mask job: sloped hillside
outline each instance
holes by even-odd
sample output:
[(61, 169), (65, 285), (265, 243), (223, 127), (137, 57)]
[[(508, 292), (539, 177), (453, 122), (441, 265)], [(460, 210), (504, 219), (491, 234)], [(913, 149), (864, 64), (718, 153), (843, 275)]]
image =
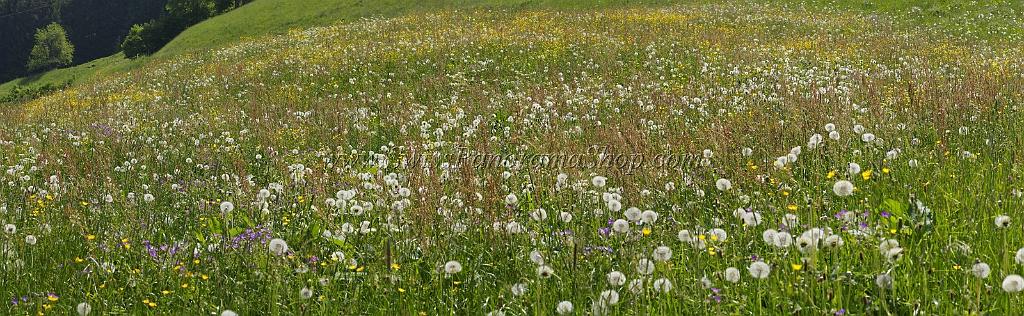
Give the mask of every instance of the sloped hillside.
[(12, 107), (0, 108), (0, 221), (4, 226), (0, 262), (0, 296), (13, 298), (5, 313), (243, 314), (489, 314), (910, 314), (1013, 313), (1022, 302), (1022, 192), (1024, 52), (1015, 32), (996, 34), (910, 23), (903, 16), (869, 13), (848, 7), (731, 3), (626, 8), (441, 10), (362, 19), (244, 40), (215, 49), (158, 57), (137, 68)]

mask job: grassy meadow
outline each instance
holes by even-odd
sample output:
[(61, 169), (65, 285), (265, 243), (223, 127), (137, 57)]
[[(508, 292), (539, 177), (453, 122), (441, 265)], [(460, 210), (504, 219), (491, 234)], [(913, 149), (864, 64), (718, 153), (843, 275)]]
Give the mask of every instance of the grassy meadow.
[[(444, 7), (350, 19), (319, 26), (213, 44), (199, 38), (170, 44), (217, 47), (165, 55), (28, 102), (0, 107), (0, 288), (1, 314), (156, 315), (691, 315), (837, 315), (1017, 314), (1024, 303), (1024, 199), (1024, 111), (1024, 54), (1017, 7), (939, 18), (959, 2), (879, 8), (859, 4), (715, 2), (664, 5), (575, 7), (564, 1), (550, 7)], [(246, 6), (214, 19), (246, 12)]]

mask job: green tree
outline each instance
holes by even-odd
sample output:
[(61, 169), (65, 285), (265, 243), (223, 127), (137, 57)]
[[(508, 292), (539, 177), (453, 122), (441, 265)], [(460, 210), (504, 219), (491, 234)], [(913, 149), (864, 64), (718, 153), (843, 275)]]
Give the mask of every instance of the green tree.
[(132, 58), (142, 55), (151, 53), (153, 49), (150, 46), (145, 37), (146, 31), (146, 27), (151, 25), (154, 23), (150, 22), (145, 24), (136, 24), (132, 26), (121, 45), (121, 48), (127, 57)]
[(31, 50), (28, 62), (26, 67), (28, 71), (33, 72), (51, 69), (71, 64), (74, 52), (74, 47), (69, 41), (66, 33), (63, 27), (57, 23), (52, 23), (44, 28), (38, 29), (35, 35), (35, 44)]

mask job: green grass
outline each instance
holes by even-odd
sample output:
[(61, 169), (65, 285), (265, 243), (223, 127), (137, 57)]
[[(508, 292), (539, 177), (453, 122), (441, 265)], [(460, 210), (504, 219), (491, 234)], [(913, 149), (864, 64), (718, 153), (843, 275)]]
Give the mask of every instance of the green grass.
[[(653, 9), (583, 8), (568, 2), (533, 2), (514, 6), (554, 5), (574, 11), (442, 11), (373, 19), (244, 40), (219, 51), (198, 48), (230, 44), (216, 40), (135, 65), (130, 76), (102, 75), (68, 90), (0, 110), (0, 226), (10, 225), (0, 236), (0, 297), (2, 314), (70, 314), (80, 302), (91, 304), (95, 314), (216, 315), (229, 308), (242, 314), (297, 315), (480, 315), (497, 310), (513, 315), (551, 315), (561, 300), (574, 303), (577, 314), (587, 314), (605, 291), (616, 290), (621, 299), (611, 307), (613, 315), (709, 314), (908, 315), (1013, 314), (1024, 296), (1002, 290), (1005, 277), (1024, 272), (1024, 239), (1021, 159), (1024, 148), (1024, 51), (1019, 36), (994, 45), (991, 35), (960, 33), (994, 21), (967, 19), (964, 28), (926, 24), (901, 7), (888, 16), (866, 17), (862, 8), (817, 4), (806, 7), (746, 3), (696, 4)], [(641, 167), (595, 166), (592, 148), (607, 148), (610, 159), (651, 158)], [(579, 155), (580, 163), (565, 167), (532, 165), (537, 154)], [(508, 158), (523, 164), (459, 165), (462, 155)], [(637, 268), (662, 245), (674, 253), (649, 271)], [(613, 270), (642, 283), (636, 290), (607, 280)], [(746, 270), (758, 260), (772, 266), (766, 278), (756, 279)], [(689, 161), (672, 167), (655, 165), (662, 154)], [(272, 253), (271, 238), (288, 243), (291, 253)], [(969, 272), (978, 261), (991, 265), (991, 275)], [(828, 234), (832, 242), (811, 247), (813, 234)], [(446, 273), (441, 267), (450, 261), (460, 261), (463, 271)], [(640, 210), (656, 212), (658, 220), (631, 218)], [(663, 294), (653, 286), (661, 278), (674, 286)], [(554, 277), (537, 273), (540, 264), (553, 269)], [(728, 280), (729, 267), (739, 269), (738, 280)], [(515, 295), (515, 284), (526, 284), (526, 295)]]
[(235, 42), (241, 38), (257, 37), (272, 34), (281, 34), (293, 29), (302, 29), (314, 26), (353, 21), (367, 17), (391, 17), (413, 12), (436, 10), (469, 9), (489, 8), (498, 9), (555, 9), (588, 8), (630, 5), (666, 4), (672, 2), (665, 0), (610, 0), (584, 1), (562, 0), (437, 0), (417, 1), (395, 0), (260, 0), (219, 16), (210, 19), (190, 28), (175, 38), (155, 55), (160, 56), (169, 56), (191, 51), (213, 48)]
[[(290, 30), (352, 21), (371, 16), (396, 16), (412, 12), (459, 9), (581, 9), (633, 6), (666, 5), (676, 2), (667, 0), (595, 0), (589, 1), (567, 0), (433, 0), (419, 1), (392, 0), (258, 0), (235, 10), (207, 20), (184, 31), (153, 56), (161, 59), (185, 53), (217, 48), (248, 38), (284, 33)], [(940, 27), (956, 29), (961, 32), (1002, 36), (1008, 32), (1019, 33), (1022, 27), (1012, 19), (1024, 9), (1021, 1), (997, 0), (973, 1), (969, 4), (953, 0), (915, 0), (911, 1), (893, 0), (870, 1), (798, 0), (775, 0), (776, 3), (808, 5), (812, 7), (839, 8), (863, 12), (906, 16), (903, 21), (915, 24), (934, 24)], [(79, 84), (104, 75), (122, 72), (148, 62), (147, 58), (128, 61), (118, 53), (85, 64), (12, 80), (0, 85), (0, 96), (9, 93), (15, 86), (32, 87), (47, 85)], [(991, 13), (998, 14), (993, 18), (986, 18), (983, 22), (963, 23), (977, 15)], [(715, 3), (710, 0), (699, 0), (704, 3)]]
[(142, 60), (132, 60), (124, 58), (123, 54), (118, 53), (114, 55), (101, 58), (79, 65), (71, 67), (58, 69), (16, 79), (0, 84), (0, 95), (4, 95), (13, 90), (16, 86), (27, 87), (37, 87), (45, 85), (53, 85), (58, 86), (67, 83), (75, 84), (89, 81), (95, 78), (115, 73), (119, 73), (131, 69), (140, 64)]
[[(184, 53), (216, 48), (236, 42), (242, 39), (285, 33), (290, 30), (353, 21), (361, 18), (375, 16), (394, 16), (417, 11), (449, 9), (497, 8), (511, 9), (518, 8), (563, 8), (567, 9), (635, 5), (663, 4), (672, 2), (667, 0), (612, 0), (584, 1), (562, 0), (494, 0), (477, 1), (467, 0), (439, 0), (417, 1), (393, 0), (257, 0), (240, 8), (209, 19), (187, 29), (151, 57), (158, 59), (175, 56)], [(16, 86), (35, 87), (49, 84), (61, 85), (67, 82), (78, 84), (105, 75), (132, 69), (149, 61), (146, 57), (136, 60), (127, 60), (119, 53), (77, 66), (49, 71), (41, 74), (19, 78), (0, 84), (0, 95), (8, 93)]]

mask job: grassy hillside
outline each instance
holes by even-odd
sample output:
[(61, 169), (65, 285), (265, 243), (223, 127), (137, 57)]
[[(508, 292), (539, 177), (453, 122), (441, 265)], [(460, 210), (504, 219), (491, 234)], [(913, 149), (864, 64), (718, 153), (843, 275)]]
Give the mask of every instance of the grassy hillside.
[(387, 0), (372, 1), (364, 0), (299, 0), (295, 1), (275, 0), (260, 0), (191, 28), (184, 32), (160, 51), (157, 56), (175, 55), (186, 51), (208, 49), (236, 41), (240, 38), (264, 36), (270, 34), (282, 34), (291, 29), (303, 29), (311, 26), (354, 21), (361, 18), (375, 16), (382, 17), (397, 16), (411, 12), (484, 8), (509, 9), (549, 8), (554, 9), (587, 8), (629, 5), (660, 4), (672, 3), (666, 0), (606, 0), (588, 1), (554, 0), (436, 0), (419, 1)]
[(410, 12), (446, 9), (499, 8), (509, 9), (522, 8), (579, 8), (670, 3), (666, 0), (609, 0), (587, 1), (555, 0), (438, 0), (416, 1), (392, 0), (369, 1), (363, 0), (258, 0), (230, 12), (214, 17), (187, 29), (151, 57), (144, 57), (138, 60), (129, 60), (118, 54), (96, 60), (85, 64), (9, 81), (0, 85), (0, 95), (4, 95), (16, 86), (36, 87), (48, 84), (61, 85), (67, 82), (81, 83), (106, 74), (132, 69), (153, 59), (157, 60), (193, 51), (211, 49), (235, 42), (241, 39), (284, 33), (292, 29), (302, 29), (314, 26), (345, 22), (373, 16), (395, 16)]
[[(566, 10), (532, 7), (576, 2), (505, 2), (528, 10), (428, 10), (308, 28), (234, 42), (215, 39), (178, 42), (171, 53), (18, 106), (0, 108), (0, 297), (11, 299), (0, 314), (69, 314), (87, 307), (95, 314), (444, 315), (675, 314), (810, 315), (1014, 314), (1024, 301), (1024, 236), (1020, 219), (1024, 217), (1024, 43), (1012, 29), (1022, 21), (1001, 12), (944, 19), (901, 4), (885, 14), (859, 4), (726, 2), (649, 7), (613, 5)], [(242, 37), (245, 18), (227, 16), (229, 25)]]
[[(667, 0), (603, 0), (585, 1), (563, 0), (434, 0), (420, 1), (386, 0), (373, 1), (361, 0), (259, 0), (227, 13), (210, 19), (188, 29), (155, 54), (153, 58), (172, 57), (186, 52), (217, 48), (241, 39), (284, 33), (292, 29), (301, 29), (314, 26), (348, 22), (371, 16), (396, 16), (411, 12), (438, 10), (486, 8), (501, 9), (577, 9), (630, 6), (661, 5), (675, 3)], [(1024, 9), (1021, 1), (999, 0), (972, 1), (969, 5), (961, 1), (943, 0), (881, 1), (775, 0), (781, 5), (838, 8), (870, 14), (882, 14), (899, 17), (901, 23), (928, 25), (943, 29), (950, 29), (962, 34), (978, 35), (987, 38), (1004, 39), (1010, 36), (1019, 36), (1023, 27), (1016, 18)], [(0, 85), (0, 96), (10, 92), (15, 86), (36, 87), (48, 84), (57, 85), (86, 82), (98, 76), (124, 71), (148, 62), (152, 58), (146, 57), (136, 60), (128, 60), (117, 54), (85, 64), (9, 81)], [(697, 3), (712, 3), (717, 1), (701, 0)]]

